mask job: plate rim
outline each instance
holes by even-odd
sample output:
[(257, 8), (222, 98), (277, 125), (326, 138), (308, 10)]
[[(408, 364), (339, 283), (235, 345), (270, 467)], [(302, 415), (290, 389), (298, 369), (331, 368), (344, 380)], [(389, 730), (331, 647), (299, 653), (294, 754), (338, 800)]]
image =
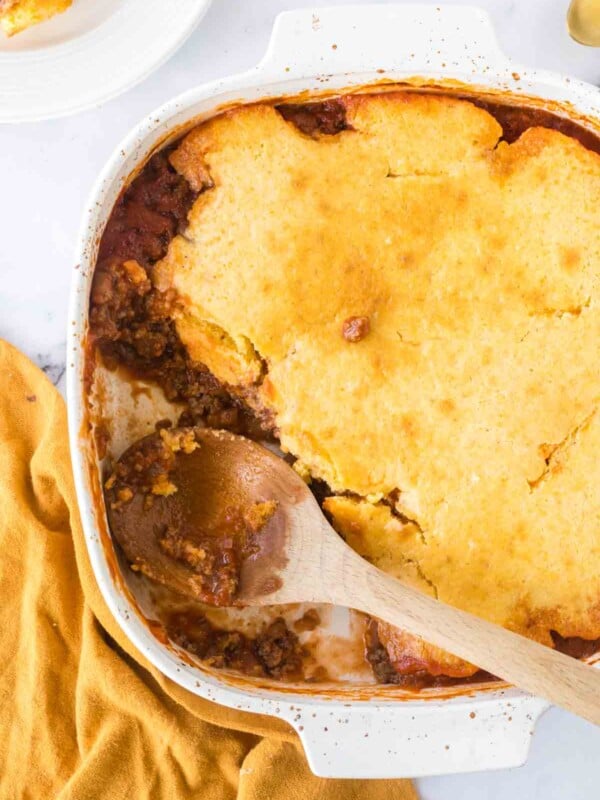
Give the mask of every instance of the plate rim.
[[(131, 69), (123, 71), (123, 80), (110, 82), (106, 87), (98, 79), (89, 83), (82, 82), (79, 89), (69, 97), (62, 91), (53, 109), (48, 107), (48, 82), (39, 84), (36, 98), (25, 107), (22, 100), (14, 102), (15, 93), (2, 88), (2, 78), (17, 70), (22, 69), (27, 65), (28, 71), (24, 79), (31, 79), (31, 74), (40, 71), (47, 75), (52, 66), (61, 64), (63, 69), (72, 66), (81, 71), (81, 59), (86, 50), (85, 43), (98, 37), (98, 33), (110, 20), (97, 28), (85, 31), (68, 42), (55, 44), (41, 50), (19, 51), (12, 53), (0, 53), (0, 125), (36, 122), (67, 117), (100, 106), (135, 87), (166, 62), (187, 40), (210, 8), (213, 0), (191, 0), (186, 3), (177, 2), (175, 6), (182, 23), (173, 31), (173, 35), (164, 49), (154, 48), (157, 57), (143, 62), (137, 70), (135, 64)], [(96, 78), (100, 77), (100, 70), (96, 67)], [(129, 14), (130, 21), (135, 15)], [(112, 17), (118, 16), (118, 10)], [(125, 25), (124, 31), (130, 29)]]

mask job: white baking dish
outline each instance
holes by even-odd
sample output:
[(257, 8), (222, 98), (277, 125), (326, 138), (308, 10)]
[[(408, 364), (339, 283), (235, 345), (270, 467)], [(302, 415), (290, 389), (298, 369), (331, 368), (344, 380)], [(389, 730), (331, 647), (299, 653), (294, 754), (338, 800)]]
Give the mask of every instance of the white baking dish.
[(288, 721), (297, 730), (313, 772), (328, 777), (387, 777), (418, 776), (516, 766), (526, 759), (535, 723), (548, 704), (512, 689), (472, 687), (456, 692), (434, 688), (415, 698), (384, 686), (364, 690), (319, 692), (316, 687), (290, 689), (255, 686), (192, 666), (153, 637), (118, 582), (113, 581), (100, 531), (102, 522), (97, 504), (98, 465), (93, 443), (82, 433), (88, 410), (83, 386), (84, 354), (82, 344), (87, 332), (88, 300), (98, 240), (122, 185), (151, 151), (175, 130), (212, 115), (219, 107), (234, 102), (249, 102), (264, 98), (337, 90), (368, 85), (381, 80), (440, 83), (453, 81), (482, 89), (500, 90), (562, 104), (592, 121), (600, 119), (600, 94), (596, 88), (577, 81), (511, 63), (499, 50), (488, 17), (478, 9), (457, 6), (385, 5), (364, 7), (356, 6), (286, 12), (277, 18), (267, 54), (258, 66), (248, 72), (194, 88), (163, 106), (138, 125), (116, 149), (95, 186), (83, 218), (73, 279), (68, 338), (68, 393), (71, 446), (77, 491), (90, 559), (103, 596), (127, 636), (154, 665), (175, 682), (198, 695), (233, 708), (275, 716)]

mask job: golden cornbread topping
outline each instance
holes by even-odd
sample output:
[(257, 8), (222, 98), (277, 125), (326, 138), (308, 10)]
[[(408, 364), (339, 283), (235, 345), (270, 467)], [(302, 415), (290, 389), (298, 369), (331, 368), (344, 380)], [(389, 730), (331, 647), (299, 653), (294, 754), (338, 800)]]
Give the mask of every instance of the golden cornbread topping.
[[(450, 603), (551, 645), (561, 637), (600, 638), (600, 477), (595, 455), (600, 441), (598, 338), (600, 331), (600, 156), (570, 136), (546, 127), (529, 127), (508, 143), (495, 116), (466, 99), (406, 92), (342, 97), (331, 108), (331, 128), (301, 123), (267, 104), (236, 108), (193, 129), (169, 155), (170, 165), (193, 190), (186, 221), (158, 259), (146, 265), (152, 297), (175, 297), (164, 318), (186, 369), (208, 375), (233, 409), (266, 422), (303, 475), (328, 486), (324, 508), (347, 542), (378, 566)], [(380, 625), (379, 638), (397, 669), (466, 678), (477, 669), (402, 632)]]

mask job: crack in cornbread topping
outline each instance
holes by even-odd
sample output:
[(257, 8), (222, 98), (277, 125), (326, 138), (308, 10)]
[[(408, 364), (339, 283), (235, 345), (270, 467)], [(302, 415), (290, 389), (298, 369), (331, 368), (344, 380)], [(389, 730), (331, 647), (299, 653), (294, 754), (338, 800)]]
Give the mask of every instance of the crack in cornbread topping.
[[(317, 126), (298, 130), (268, 105), (235, 110), (194, 130), (170, 158), (187, 179), (199, 174), (206, 189), (193, 204), (184, 236), (173, 239), (165, 259), (152, 268), (152, 285), (160, 295), (176, 290), (175, 328), (194, 364), (211, 362), (209, 371), (239, 394), (254, 386), (254, 406), (268, 408), (280, 429), (282, 444), (301, 460), (299, 467), (341, 491), (351, 490), (372, 506), (392, 497), (399, 517), (415, 521), (389, 549), (398, 574), (447, 600), (551, 643), (550, 631), (593, 638), (599, 634), (596, 499), (590, 480), (597, 437), (598, 374), (593, 355), (597, 337), (598, 159), (571, 140), (542, 128), (528, 130), (509, 148), (492, 116), (468, 103), (447, 98), (391, 95), (343, 99), (344, 124), (320, 137)], [(371, 333), (356, 349), (339, 337), (341, 324), (367, 297)], [(365, 533), (376, 551), (376, 532)]]

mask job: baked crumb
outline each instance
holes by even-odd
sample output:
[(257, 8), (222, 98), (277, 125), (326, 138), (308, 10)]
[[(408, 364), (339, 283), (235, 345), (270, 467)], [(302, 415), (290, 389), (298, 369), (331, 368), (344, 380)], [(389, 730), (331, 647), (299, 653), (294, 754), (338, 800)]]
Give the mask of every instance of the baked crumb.
[(173, 494), (178, 490), (174, 483), (169, 480), (166, 475), (162, 474), (161, 473), (153, 483), (151, 487), (151, 491), (153, 495), (162, 496), (169, 496)]
[(197, 568), (205, 562), (207, 554), (205, 549), (194, 544), (180, 535), (176, 528), (168, 526), (163, 537), (159, 539), (159, 545), (167, 555), (184, 562), (193, 568)]
[(180, 452), (191, 453), (196, 447), (194, 429), (183, 429), (175, 433), (161, 428), (158, 436), (148, 437), (131, 451), (131, 456), (116, 463), (112, 472), (104, 484), (105, 491), (109, 494), (112, 510), (118, 510), (136, 494), (142, 495), (145, 499), (145, 508), (151, 508), (153, 496), (167, 497), (177, 492), (177, 487), (170, 478), (175, 464), (175, 453)]
[(356, 343), (364, 339), (370, 333), (370, 321), (368, 316), (354, 316), (348, 318), (343, 322), (342, 329), (342, 334), (345, 340), (351, 343)]
[(244, 521), (251, 531), (256, 533), (263, 529), (264, 527), (274, 514), (278, 506), (278, 502), (273, 499), (268, 501), (254, 503), (244, 514)]
[(167, 428), (160, 428), (159, 431), (161, 439), (170, 450), (174, 453), (181, 451), (186, 454), (190, 454), (199, 447), (193, 429), (187, 429), (172, 431)]
[(293, 623), (294, 630), (299, 633), (316, 629), (321, 622), (321, 618), (319, 612), (314, 607), (306, 611), (300, 618)]
[(123, 269), (127, 275), (132, 284), (138, 286), (148, 282), (147, 286), (150, 288), (150, 285), (148, 281), (148, 276), (146, 270), (135, 260), (128, 260), (123, 262)]

